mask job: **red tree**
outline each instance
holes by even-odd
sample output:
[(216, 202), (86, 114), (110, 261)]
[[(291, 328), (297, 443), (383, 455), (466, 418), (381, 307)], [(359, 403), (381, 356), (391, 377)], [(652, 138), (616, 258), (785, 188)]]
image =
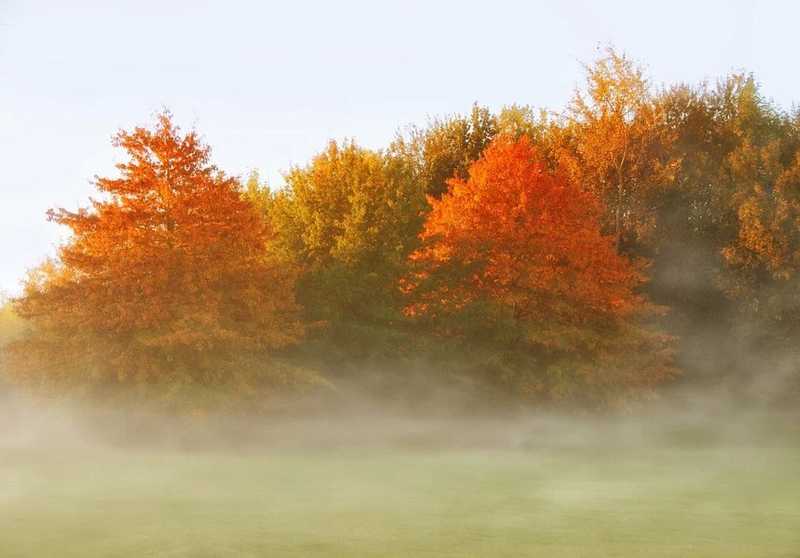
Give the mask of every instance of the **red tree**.
[[(549, 361), (563, 363), (564, 355), (573, 359), (572, 369), (601, 383), (649, 384), (670, 374), (667, 359), (659, 359), (640, 372), (619, 368), (612, 374), (591, 369), (588, 363), (601, 368), (638, 343), (663, 343), (663, 337), (646, 335), (634, 325), (634, 318), (651, 308), (636, 290), (643, 281), (642, 266), (617, 253), (614, 239), (601, 233), (602, 205), (592, 193), (569, 182), (563, 175), (549, 172), (528, 139), (498, 138), (470, 168), (468, 180), (451, 179), (449, 191), (440, 200), (430, 199), (432, 208), (422, 234), (424, 247), (411, 256), (419, 271), (402, 285), (413, 298), (406, 311), (413, 316), (441, 317), (474, 307), (475, 303), (488, 304), (507, 312), (520, 331), (518, 338), (531, 347), (561, 356)], [(668, 356), (662, 346), (656, 354)]]

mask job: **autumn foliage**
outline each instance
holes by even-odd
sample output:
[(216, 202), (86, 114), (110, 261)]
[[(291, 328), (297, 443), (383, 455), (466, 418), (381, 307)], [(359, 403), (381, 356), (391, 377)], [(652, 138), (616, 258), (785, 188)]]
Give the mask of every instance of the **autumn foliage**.
[(209, 163), (209, 150), (193, 131), (183, 136), (164, 113), (153, 130), (142, 128), (117, 134), (114, 144), (125, 150), (129, 160), (118, 165), (119, 178), (98, 178), (95, 185), (104, 196), (80, 211), (53, 210), (49, 218), (73, 231), (71, 239), (60, 249), (57, 261), (49, 261), (31, 273), (23, 296), (16, 304), (17, 313), (35, 326), (34, 334), (11, 347), (30, 377), (45, 383), (92, 381), (150, 383), (169, 379), (175, 383), (223, 381), (227, 363), (241, 360), (242, 354), (260, 354), (294, 342), (303, 334), (292, 292), (294, 271), (265, 250), (271, 233), (267, 224), (243, 196), (238, 181), (223, 174)]
[(340, 144), (333, 142), (308, 165), (292, 169), (286, 176), (287, 188), (276, 195), (269, 211), (269, 219), (279, 234), (276, 245), (302, 269), (299, 294), (310, 319), (323, 320), (340, 328), (345, 320), (374, 320), (387, 311), (396, 295), (396, 283), (411, 247), (415, 245), (425, 206), (425, 198), (408, 162), (395, 154), (376, 152), (362, 148), (351, 142)]
[[(406, 310), (411, 317), (439, 319), (456, 314), (458, 320), (443, 320), (449, 333), (457, 332), (472, 308), (483, 304), (500, 309), (515, 330), (516, 349), (532, 350), (542, 357), (539, 370), (527, 370), (527, 386), (517, 386), (537, 392), (550, 389), (547, 366), (559, 362), (566, 353), (600, 363), (602, 356), (615, 356), (614, 339), (623, 327), (630, 338), (629, 322), (653, 309), (636, 290), (645, 281), (641, 265), (616, 252), (614, 237), (601, 233), (602, 205), (594, 194), (570, 182), (563, 174), (550, 172), (527, 137), (516, 138), (500, 136), (469, 169), (469, 179), (451, 179), (448, 192), (440, 200), (430, 199), (432, 208), (421, 235), (424, 246), (410, 257), (417, 271), (407, 278), (403, 286), (412, 301)], [(660, 356), (617, 388), (658, 383), (670, 375), (669, 351), (663, 346), (655, 350)], [(613, 375), (619, 380), (620, 364), (615, 362), (615, 370), (596, 370), (597, 375)], [(498, 313), (484, 310), (477, 315), (484, 324), (492, 320)], [(667, 339), (654, 337), (639, 340), (664, 345)], [(582, 382), (575, 377), (567, 383)], [(575, 370), (582, 365), (573, 361)]]
[(496, 114), (476, 104), (467, 115), (449, 115), (399, 133), (385, 149), (367, 149), (352, 141), (332, 141), (307, 164), (290, 168), (281, 189), (269, 189), (253, 173), (245, 186), (210, 163), (210, 152), (195, 132), (183, 134), (164, 113), (153, 127), (118, 133), (114, 141), (127, 155), (116, 177), (96, 179), (99, 195), (86, 209), (50, 211), (50, 219), (72, 232), (55, 257), (30, 272), (22, 296), (3, 306), (0, 343), (9, 346), (0, 356), (4, 377), (44, 389), (151, 386), (149, 393), (172, 394), (187, 386), (234, 387), (232, 401), (261, 399), (277, 386), (348, 386), (394, 398), (419, 375), (425, 388), (407, 390), (413, 400), (430, 387), (471, 391), (472, 400), (500, 404), (567, 401), (587, 406), (619, 405), (653, 395), (673, 377), (734, 390), (751, 382), (764, 386), (765, 362), (795, 383), (774, 382), (781, 394), (800, 393), (800, 280), (800, 113), (783, 111), (761, 96), (753, 76), (734, 73), (715, 84), (654, 89), (641, 66), (609, 48), (586, 69), (586, 81), (561, 112), (536, 112), (524, 104), (505, 107)]
[(454, 179), (449, 182), (450, 190), (439, 200), (431, 200), (432, 208), (421, 236), (427, 245), (411, 257), (423, 268), (422, 276), (435, 275), (442, 269), (456, 267), (464, 270), (463, 279), (455, 284), (445, 283), (438, 285), (409, 308), (410, 313), (432, 310), (439, 306), (457, 308), (484, 297), (508, 307), (517, 320), (541, 322), (554, 321), (579, 324), (595, 319), (614, 319), (630, 315), (643, 303), (634, 290), (644, 279), (638, 266), (617, 253), (612, 239), (600, 233), (601, 205), (593, 194), (572, 184), (561, 174), (550, 174), (527, 138), (516, 140), (502, 136), (487, 149), (481, 159), (471, 166), (468, 180)]

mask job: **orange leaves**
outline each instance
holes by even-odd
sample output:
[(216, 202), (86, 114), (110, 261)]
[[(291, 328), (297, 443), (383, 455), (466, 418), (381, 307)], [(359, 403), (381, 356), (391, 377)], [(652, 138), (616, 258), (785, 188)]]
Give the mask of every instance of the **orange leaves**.
[(86, 343), (76, 351), (85, 355), (93, 351), (117, 355), (113, 360), (101, 362), (109, 377), (127, 377), (143, 366), (154, 372), (195, 361), (199, 353), (213, 352), (220, 357), (241, 350), (261, 350), (281, 347), (298, 339), (302, 333), (293, 296), (294, 270), (266, 251), (271, 233), (262, 217), (245, 197), (237, 180), (227, 177), (209, 164), (209, 147), (200, 144), (194, 131), (183, 136), (164, 113), (153, 130), (141, 128), (119, 133), (114, 143), (126, 150), (129, 160), (119, 165), (120, 178), (97, 178), (96, 185), (109, 196), (78, 212), (51, 211), (50, 218), (72, 229), (73, 236), (59, 251), (59, 261), (41, 270), (18, 305), (21, 314), (39, 326), (39, 338), (47, 332), (51, 345), (74, 350), (75, 332), (80, 332)]
[(423, 271), (407, 280), (416, 300), (406, 311), (411, 314), (444, 311), (481, 299), (490, 300), (513, 309), (515, 317), (520, 320), (546, 319), (574, 323), (600, 318), (618, 318), (633, 312), (643, 303), (633, 290), (643, 280), (639, 268), (617, 253), (612, 240), (600, 232), (601, 205), (595, 196), (571, 183), (562, 175), (549, 172), (526, 137), (516, 140), (501, 136), (486, 150), (483, 157), (471, 166), (468, 180), (450, 180), (450, 191), (439, 200), (431, 199), (432, 209), (421, 236), (425, 246), (412, 255), (412, 261)]
[(618, 254), (614, 238), (601, 233), (602, 205), (594, 193), (568, 180), (562, 173), (550, 171), (527, 137), (500, 136), (469, 169), (469, 178), (450, 180), (450, 190), (438, 200), (430, 199), (432, 208), (421, 235), (422, 245), (410, 258), (414, 271), (399, 286), (410, 301), (405, 310), (407, 317), (432, 319), (440, 332), (467, 340), (464, 350), (480, 355), (483, 346), (491, 353), (484, 370), (500, 384), (507, 384), (523, 397), (570, 398), (606, 403), (622, 400), (635, 391), (647, 390), (673, 376), (671, 338), (641, 325), (639, 318), (653, 307), (635, 291), (643, 281), (642, 265)]

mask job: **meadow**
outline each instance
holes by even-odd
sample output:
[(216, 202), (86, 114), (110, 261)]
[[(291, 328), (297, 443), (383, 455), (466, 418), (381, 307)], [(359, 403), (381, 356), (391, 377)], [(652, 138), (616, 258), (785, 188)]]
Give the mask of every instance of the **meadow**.
[(306, 426), (271, 427), (273, 433), (284, 431), (283, 441), (224, 446), (173, 444), (131, 446), (72, 443), (65, 436), (4, 444), (0, 450), (0, 555), (5, 558), (102, 556), (107, 557), (300, 557), (369, 556), (604, 557), (629, 556), (719, 558), (800, 556), (800, 438), (786, 426), (745, 437), (720, 436), (692, 426), (669, 427), (652, 436), (648, 430), (586, 429), (571, 424), (506, 428), (461, 425), (458, 431), (418, 424), (412, 428), (387, 428), (394, 436), (365, 436), (364, 421), (355, 421), (333, 437), (330, 423), (302, 439)]

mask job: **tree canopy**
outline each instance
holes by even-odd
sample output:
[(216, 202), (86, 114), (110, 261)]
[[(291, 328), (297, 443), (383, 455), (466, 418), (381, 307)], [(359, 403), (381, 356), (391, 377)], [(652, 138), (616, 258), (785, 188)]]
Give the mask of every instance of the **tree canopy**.
[[(438, 200), (431, 200), (432, 208), (422, 233), (423, 247), (411, 256), (419, 271), (408, 279), (406, 289), (413, 299), (406, 311), (412, 316), (440, 317), (455, 314), (459, 319), (446, 321), (449, 332), (468, 322), (468, 315), (475, 306), (499, 307), (499, 314), (482, 309), (476, 316), (484, 324), (495, 315), (506, 316), (515, 328), (514, 343), (554, 363), (567, 353), (596, 360), (599, 351), (614, 352), (609, 343), (629, 321), (651, 309), (636, 289), (644, 282), (641, 265), (616, 252), (614, 238), (601, 232), (602, 206), (595, 194), (572, 183), (563, 173), (551, 173), (527, 137), (500, 136), (484, 152), (481, 158), (470, 166), (468, 179), (451, 179), (448, 192)], [(641, 378), (616, 376), (623, 389), (626, 382), (657, 383), (671, 374), (668, 357), (637, 371)], [(532, 371), (534, 383), (548, 383), (548, 366), (541, 366), (538, 379)]]
[(653, 394), (672, 378), (744, 387), (781, 369), (795, 383), (775, 382), (779, 394), (800, 393), (800, 287), (800, 112), (783, 110), (764, 98), (753, 75), (734, 73), (713, 84), (654, 86), (643, 68), (626, 55), (609, 48), (585, 68), (586, 80), (561, 111), (514, 104), (495, 112), (476, 103), (467, 113), (439, 117), (399, 134), (385, 149), (366, 149), (354, 140), (332, 141), (307, 163), (288, 170), (283, 188), (271, 189), (253, 171), (244, 183), (218, 170), (196, 132), (183, 133), (162, 113), (153, 127), (120, 132), (113, 142), (127, 154), (117, 177), (96, 178), (98, 197), (82, 210), (51, 210), (49, 218), (72, 232), (55, 257), (30, 272), (23, 294), (6, 307), (3, 364), (9, 375), (26, 385), (160, 385), (212, 385), (232, 381), (244, 393), (259, 394), (258, 386), (307, 383), (318, 378), (396, 394), (414, 373), (448, 386), (470, 386), (477, 400), (502, 391), (503, 401), (568, 401), (591, 405), (614, 405)]
[(73, 231), (70, 240), (59, 249), (58, 257), (31, 272), (23, 295), (14, 305), (18, 314), (33, 324), (33, 334), (13, 344), (13, 351), (41, 381), (154, 382), (168, 378), (204, 382), (223, 374), (225, 361), (238, 358), (242, 352), (256, 353), (281, 348), (298, 340), (303, 332), (293, 294), (294, 269), (265, 249), (273, 233), (244, 195), (238, 181), (223, 174), (209, 162), (210, 151), (193, 131), (183, 135), (167, 114), (160, 115), (154, 128), (119, 132), (113, 142), (126, 152), (128, 159), (118, 165), (119, 178), (97, 178), (96, 185), (103, 196), (79, 211), (51, 210), (49, 218)]

